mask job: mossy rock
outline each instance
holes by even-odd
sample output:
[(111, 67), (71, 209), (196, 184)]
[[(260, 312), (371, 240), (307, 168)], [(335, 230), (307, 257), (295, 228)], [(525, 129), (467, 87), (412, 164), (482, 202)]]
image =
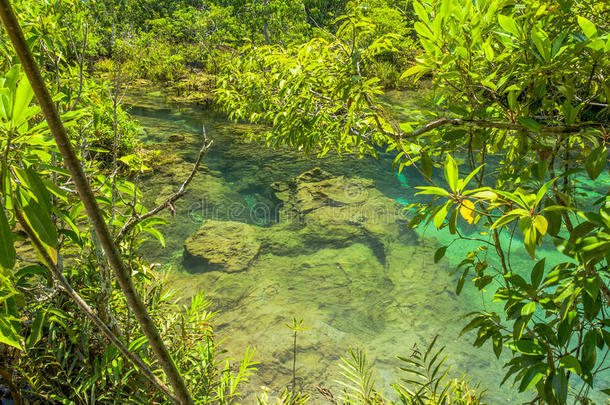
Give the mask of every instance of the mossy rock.
[(185, 241), (184, 252), (184, 264), (186, 269), (192, 272), (219, 271), (232, 272), (238, 272), (246, 270), (248, 266), (259, 254), (260, 244), (257, 240), (254, 228), (247, 224), (230, 221), (218, 221), (208, 220), (199, 230), (194, 233)]

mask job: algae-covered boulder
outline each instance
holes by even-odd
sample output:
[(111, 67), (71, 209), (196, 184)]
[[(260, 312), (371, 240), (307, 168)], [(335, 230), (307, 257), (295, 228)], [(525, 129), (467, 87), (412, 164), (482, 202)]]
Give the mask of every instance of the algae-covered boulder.
[[(314, 168), (285, 183), (273, 183), (275, 197), (284, 204), (280, 212), (280, 227), (297, 225), (299, 229), (294, 231), (308, 248), (318, 249), (325, 247), (341, 248), (356, 243), (364, 243), (374, 251), (380, 262), (385, 263), (385, 252), (388, 242), (401, 236), (409, 231), (400, 205), (380, 192), (375, 186), (373, 180), (360, 178), (347, 178), (343, 176), (335, 176), (318, 168)], [(282, 236), (282, 232), (269, 234), (267, 239)], [(275, 246), (267, 240), (266, 245)]]
[(254, 227), (244, 223), (228, 221), (218, 221), (208, 220), (199, 230), (194, 233), (185, 241), (184, 254), (184, 264), (189, 271), (196, 272), (214, 271), (237, 272), (246, 270), (248, 266), (259, 253), (260, 244), (257, 240)]
[(303, 173), (289, 182), (273, 184), (276, 199), (283, 203), (280, 213), (280, 222), (266, 228), (236, 222), (208, 221), (196, 232), (189, 237), (185, 244), (184, 260), (186, 267), (193, 271), (220, 270), (230, 272), (246, 270), (251, 261), (259, 255), (294, 256), (314, 253), (322, 249), (342, 249), (360, 243), (371, 249), (380, 264), (385, 265), (390, 243), (409, 232), (400, 205), (377, 190), (372, 180), (337, 176), (316, 168)]

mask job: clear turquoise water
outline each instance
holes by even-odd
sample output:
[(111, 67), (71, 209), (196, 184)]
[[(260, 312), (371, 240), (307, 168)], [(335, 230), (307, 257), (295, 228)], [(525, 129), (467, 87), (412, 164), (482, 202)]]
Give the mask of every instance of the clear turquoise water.
[[(453, 270), (466, 253), (479, 245), (468, 241), (453, 242), (442, 262), (434, 265), (433, 254), (437, 247), (451, 243), (453, 239), (448, 233), (428, 227), (419, 229), (417, 235), (390, 242), (385, 265), (381, 265), (369, 247), (356, 242), (343, 248), (322, 247), (314, 251), (303, 249), (303, 253), (292, 257), (267, 255), (257, 258), (245, 272), (230, 274), (219, 272), (191, 274), (182, 269), (183, 241), (208, 218), (240, 221), (261, 226), (272, 226), (273, 217), (256, 214), (259, 207), (274, 208), (271, 183), (285, 181), (317, 166), (337, 176), (369, 178), (384, 195), (405, 205), (416, 200), (414, 187), (423, 185), (418, 176), (408, 171), (400, 174), (391, 171), (393, 156), (383, 155), (378, 159), (330, 156), (323, 159), (310, 159), (287, 150), (271, 150), (246, 141), (245, 133), (256, 128), (227, 122), (222, 115), (210, 111), (168, 105), (162, 96), (142, 93), (131, 95), (132, 113), (142, 124), (144, 142), (163, 144), (164, 154), (176, 154), (170, 167), (144, 180), (143, 187), (151, 205), (161, 196), (171, 193), (183, 180), (200, 147), (201, 126), (205, 125), (208, 135), (215, 143), (203, 161), (209, 169), (196, 177), (187, 196), (176, 205), (176, 216), (165, 229), (167, 248), (148, 246), (145, 254), (165, 267), (173, 285), (187, 297), (204, 290), (217, 310), (216, 329), (230, 355), (238, 359), (247, 345), (255, 348), (259, 371), (244, 389), (244, 403), (255, 403), (254, 397), (262, 385), (277, 393), (290, 384), (292, 373), (292, 335), (286, 325), (293, 317), (302, 318), (309, 329), (299, 336), (297, 362), (298, 384), (304, 390), (315, 394), (314, 385), (326, 386), (338, 394), (341, 388), (335, 381), (340, 378), (339, 357), (347, 355), (349, 346), (364, 348), (376, 366), (378, 386), (390, 395), (390, 384), (402, 377), (396, 355), (409, 355), (414, 345), (425, 346), (438, 334), (440, 343), (446, 346), (453, 377), (465, 375), (486, 389), (489, 404), (518, 403), (528, 396), (517, 396), (509, 384), (499, 387), (504, 372), (488, 344), (479, 350), (472, 347), (473, 335), (458, 336), (465, 323), (461, 318), (463, 314), (484, 308), (493, 309), (490, 294), (479, 292), (467, 284), (460, 297), (454, 293), (457, 278)], [(398, 106), (403, 118), (419, 118), (413, 93), (393, 93), (386, 100)], [(521, 248), (514, 251), (513, 266), (532, 266)], [(547, 261), (559, 260), (559, 255), (551, 246), (545, 246)], [(463, 228), (465, 235), (476, 235), (476, 228)], [(314, 395), (312, 403), (323, 403), (320, 397)], [(208, 205), (210, 198), (216, 205)]]

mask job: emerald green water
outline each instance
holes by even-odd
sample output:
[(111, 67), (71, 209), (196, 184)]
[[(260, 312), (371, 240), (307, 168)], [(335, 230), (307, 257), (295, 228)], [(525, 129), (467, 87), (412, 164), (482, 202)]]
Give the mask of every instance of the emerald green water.
[[(203, 162), (206, 167), (198, 173), (187, 195), (176, 204), (176, 215), (163, 230), (167, 241), (164, 250), (157, 245), (144, 247), (148, 258), (163, 265), (173, 287), (178, 288), (185, 299), (203, 290), (214, 303), (216, 332), (231, 357), (238, 359), (247, 346), (255, 348), (255, 360), (259, 362), (258, 372), (242, 390), (245, 404), (256, 403), (255, 396), (264, 385), (276, 393), (290, 385), (292, 377), (292, 333), (286, 325), (293, 317), (302, 318), (309, 329), (298, 336), (297, 383), (300, 388), (313, 394), (312, 404), (325, 403), (315, 391), (314, 385), (329, 387), (337, 397), (342, 388), (335, 380), (340, 379), (339, 358), (348, 354), (349, 347), (363, 348), (376, 367), (377, 385), (388, 395), (393, 391), (389, 385), (402, 377), (396, 355), (408, 356), (415, 344), (423, 348), (438, 334), (440, 344), (445, 345), (454, 378), (464, 374), (487, 390), (488, 403), (518, 403), (522, 400), (509, 385), (499, 386), (504, 373), (489, 344), (478, 350), (470, 346), (475, 337), (470, 333), (459, 338), (463, 314), (483, 308), (492, 309), (491, 298), (467, 285), (460, 296), (455, 295), (456, 278), (453, 269), (468, 251), (479, 245), (466, 241), (453, 243), (444, 259), (434, 265), (433, 256), (436, 249), (453, 241), (448, 234), (428, 228), (387, 240), (383, 263), (373, 248), (359, 240), (336, 245), (308, 246), (292, 255), (260, 254), (252, 261), (245, 272), (231, 273), (216, 271), (191, 274), (183, 266), (184, 241), (208, 219), (231, 220), (278, 230), (274, 213), (278, 203), (271, 188), (272, 182), (287, 181), (314, 167), (319, 167), (335, 176), (372, 179), (379, 194), (403, 204), (414, 201), (414, 187), (422, 184), (414, 173), (407, 172), (400, 175), (391, 171), (392, 156), (382, 155), (379, 159), (330, 156), (323, 159), (310, 159), (289, 150), (271, 150), (247, 141), (246, 133), (257, 128), (227, 122), (221, 114), (188, 107), (169, 106), (161, 95), (141, 92), (130, 96), (131, 111), (143, 127), (142, 140), (162, 144), (164, 164), (141, 184), (150, 205), (173, 193), (187, 176), (201, 146), (201, 126), (205, 125), (208, 136), (215, 141)], [(395, 93), (388, 95), (388, 102), (398, 105), (405, 116), (413, 115), (415, 94)], [(546, 256), (551, 260), (559, 254), (547, 246)], [(513, 266), (532, 263), (514, 257)], [(476, 230), (464, 228), (463, 233), (475, 235)]]

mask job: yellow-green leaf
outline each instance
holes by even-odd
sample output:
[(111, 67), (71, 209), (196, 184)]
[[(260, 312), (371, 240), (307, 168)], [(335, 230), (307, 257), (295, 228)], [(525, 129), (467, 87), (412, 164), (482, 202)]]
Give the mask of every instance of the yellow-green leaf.
[(461, 203), (459, 211), (460, 211), (460, 215), (470, 224), (474, 223), (475, 215), (476, 215), (475, 206), (473, 202), (469, 200), (463, 200)]

